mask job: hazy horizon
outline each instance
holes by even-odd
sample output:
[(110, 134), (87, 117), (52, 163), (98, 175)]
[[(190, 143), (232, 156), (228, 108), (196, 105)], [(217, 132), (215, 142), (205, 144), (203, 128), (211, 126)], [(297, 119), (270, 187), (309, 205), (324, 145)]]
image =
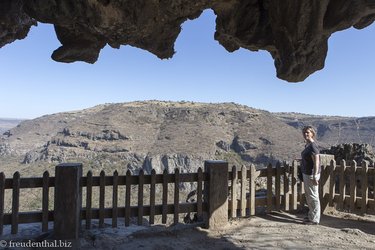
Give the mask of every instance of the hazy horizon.
[(160, 102), (171, 102), (175, 103), (184, 102), (198, 103), (209, 104), (218, 104), (233, 103), (239, 105), (243, 105), (248, 107), (272, 113), (278, 114), (287, 113), (292, 114), (290, 113), (305, 115), (312, 116), (333, 117), (357, 118), (371, 117), (375, 117), (375, 116), (351, 116), (333, 115), (311, 114), (307, 113), (282, 111), (277, 112), (273, 112), (265, 109), (257, 108), (252, 107), (247, 105), (234, 102), (197, 102), (185, 100), (177, 101), (162, 100), (158, 100), (152, 99), (154, 100), (138, 100), (126, 102), (106, 103), (98, 104), (90, 107), (79, 109), (74, 110), (70, 110), (59, 112), (47, 114), (44, 114), (40, 116), (32, 118), (12, 117), (0, 117), (0, 120), (12, 121), (16, 121), (31, 120), (39, 118), (43, 116), (52, 115), (62, 113), (66, 113), (82, 111), (82, 110), (94, 108), (94, 107), (104, 105), (119, 104), (126, 103), (147, 102), (155, 101)]

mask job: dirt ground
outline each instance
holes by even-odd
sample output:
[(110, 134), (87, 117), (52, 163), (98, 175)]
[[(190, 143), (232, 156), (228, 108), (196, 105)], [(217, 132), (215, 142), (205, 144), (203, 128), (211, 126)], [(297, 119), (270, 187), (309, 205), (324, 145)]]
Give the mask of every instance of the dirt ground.
[(185, 225), (179, 225), (170, 227), (156, 226), (136, 231), (124, 237), (117, 237), (115, 232), (108, 234), (97, 234), (91, 242), (87, 240), (81, 243), (82, 248), (87, 249), (192, 249), (269, 249), (375, 249), (375, 216), (358, 216), (344, 213), (334, 212), (322, 216), (321, 225), (306, 225), (302, 224), (303, 214), (291, 214), (279, 212), (261, 216), (231, 220), (226, 227), (219, 230), (213, 231)]
[[(226, 226), (216, 231), (203, 229), (195, 225), (180, 224), (167, 227), (163, 225), (147, 226), (135, 226), (125, 227), (119, 223), (118, 228), (112, 228), (109, 220), (105, 228), (94, 228), (84, 232), (80, 241), (80, 249), (149, 249), (156, 250), (189, 249), (193, 250), (198, 249), (210, 250), (225, 249), (375, 249), (375, 216), (360, 216), (338, 212), (333, 212), (323, 215), (319, 225), (302, 225), (303, 214), (292, 214), (280, 212), (270, 214), (232, 220)], [(21, 228), (19, 236), (4, 235), (1, 239), (6, 240), (36, 239), (35, 232), (40, 230), (40, 224), (33, 227)], [(9, 228), (6, 228), (5, 233), (9, 232)]]

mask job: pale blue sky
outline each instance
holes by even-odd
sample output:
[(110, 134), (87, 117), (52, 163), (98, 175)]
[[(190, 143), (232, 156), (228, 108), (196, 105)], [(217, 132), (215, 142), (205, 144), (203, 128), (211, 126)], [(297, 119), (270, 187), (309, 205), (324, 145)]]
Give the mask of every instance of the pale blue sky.
[(49, 56), (60, 44), (55, 35), (52, 25), (39, 23), (38, 27), (33, 27), (26, 39), (14, 42), (0, 49), (0, 67), (1, 71), (0, 90), (0, 118), (35, 118), (43, 115), (86, 108), (101, 104), (153, 99), (170, 101), (221, 102), (233, 102), (273, 112), (298, 112), (311, 114), (353, 116), (375, 116), (375, 51), (373, 45), (375, 38), (375, 24), (362, 30), (349, 29), (333, 34), (329, 40), (329, 50), (324, 69), (309, 76), (303, 83), (289, 83), (277, 78), (273, 60), (267, 51), (253, 52), (242, 49), (232, 53), (227, 52), (214, 38), (215, 18), (212, 11), (206, 11), (197, 19), (185, 22), (175, 45), (176, 54), (170, 60), (161, 60), (149, 52), (123, 45), (119, 50), (107, 47), (103, 49), (97, 62), (93, 65), (80, 62), (68, 64), (55, 62)]

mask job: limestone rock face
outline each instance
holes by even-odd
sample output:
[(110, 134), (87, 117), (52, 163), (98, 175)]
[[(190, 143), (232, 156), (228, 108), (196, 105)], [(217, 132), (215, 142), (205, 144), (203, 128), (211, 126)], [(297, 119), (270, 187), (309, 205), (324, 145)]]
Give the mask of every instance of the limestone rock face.
[(38, 22), (54, 24), (57, 36), (62, 46), (53, 52), (52, 57), (55, 61), (64, 62), (84, 61), (92, 64), (97, 60), (101, 49), (107, 44), (117, 49), (121, 45), (129, 45), (149, 51), (162, 59), (172, 57), (174, 53), (174, 43), (181, 30), (181, 24), (187, 20), (196, 18), (206, 9), (213, 9), (217, 17), (215, 39), (230, 53), (242, 47), (251, 51), (268, 50), (274, 59), (278, 77), (291, 82), (302, 81), (312, 73), (323, 68), (328, 49), (327, 40), (333, 32), (353, 27), (360, 29), (370, 25), (375, 19), (375, 1), (361, 0), (256, 0), (134, 0), (2, 0), (0, 4), (0, 47), (15, 40), (24, 38), (31, 26)]

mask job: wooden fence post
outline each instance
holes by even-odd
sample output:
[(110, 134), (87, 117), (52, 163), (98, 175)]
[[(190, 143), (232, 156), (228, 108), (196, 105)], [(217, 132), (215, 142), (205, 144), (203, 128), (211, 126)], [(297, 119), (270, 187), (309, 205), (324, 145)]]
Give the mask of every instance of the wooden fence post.
[(332, 207), (334, 206), (335, 191), (336, 187), (336, 162), (333, 158), (330, 163), (329, 174), (330, 178), (329, 195), (329, 206)]
[(174, 223), (175, 225), (178, 224), (179, 214), (179, 195), (180, 177), (180, 173), (178, 168), (175, 168), (175, 173), (174, 178), (175, 176), (174, 189)]
[(250, 194), (249, 197), (249, 205), (250, 215), (255, 215), (256, 203), (255, 195), (256, 191), (255, 185), (256, 185), (255, 181), (256, 177), (256, 169), (254, 164), (251, 164), (250, 169), (249, 189)]
[(220, 228), (228, 223), (228, 162), (222, 161), (205, 161), (205, 170), (209, 175), (209, 181), (208, 185), (205, 185), (206, 189), (205, 191), (206, 199), (205, 199), (208, 203), (208, 220), (206, 223), (206, 227), (210, 229), (216, 229)]
[(19, 211), (19, 207), (20, 183), (20, 174), (18, 171), (14, 173), (13, 177), (13, 181), (12, 200), (12, 217), (11, 215), (12, 220), (11, 227), (11, 234), (17, 234), (18, 232)]
[(363, 214), (367, 212), (368, 194), (368, 163), (367, 161), (363, 161), (362, 164), (362, 175), (361, 192), (362, 196), (361, 209), (361, 213)]
[(105, 199), (105, 172), (103, 169), (100, 173), (99, 186), (99, 228), (103, 228), (104, 226), (104, 217)]
[(143, 205), (144, 189), (144, 171), (142, 168), (139, 172), (138, 179), (139, 177), (138, 190), (138, 225), (142, 225), (143, 223)]
[(92, 184), (93, 180), (92, 176), (92, 172), (90, 169), (87, 174), (87, 178), (86, 197), (86, 229), (90, 229), (91, 225), (92, 211)]
[(285, 211), (289, 211), (290, 209), (290, 196), (289, 179), (288, 174), (290, 167), (289, 165), (285, 165), (284, 168), (284, 184), (283, 189), (284, 199), (283, 204), (284, 202), (284, 207), (283, 207)]
[(232, 168), (232, 172), (231, 189), (231, 216), (232, 218), (236, 218), (237, 216), (237, 179), (238, 181), (237, 174), (237, 170), (236, 166), (233, 166)]
[(247, 216), (246, 215), (246, 207), (247, 203), (246, 196), (246, 185), (247, 179), (246, 181), (247, 174), (247, 170), (246, 166), (243, 165), (241, 169), (241, 217)]
[(321, 174), (319, 184), (319, 195), (321, 203), (321, 209), (322, 213), (327, 212), (328, 207), (330, 199), (330, 195), (331, 177), (330, 179), (331, 173), (331, 168), (330, 164), (333, 159), (334, 161), (334, 157), (333, 155), (325, 154), (321, 154), (320, 153), (319, 158), (321, 169)]
[(151, 171), (150, 196), (150, 211), (149, 222), (150, 224), (154, 224), (155, 212), (155, 208), (156, 184), (156, 173), (155, 169), (152, 169)]
[(270, 163), (267, 167), (267, 205), (266, 212), (269, 213), (273, 210), (273, 189), (272, 191), (273, 181), (272, 182), (273, 173), (272, 164)]
[(47, 171), (46, 170), (43, 174), (43, 182), (42, 201), (42, 232), (47, 232), (48, 230), (48, 221), (49, 203), (49, 172)]
[(291, 182), (292, 188), (292, 192), (291, 209), (292, 211), (296, 211), (297, 209), (297, 205), (298, 193), (297, 188), (298, 170), (298, 164), (296, 160), (295, 159), (292, 163), (292, 178)]
[(54, 239), (64, 239), (77, 240), (75, 244), (78, 244), (79, 233), (81, 225), (81, 221), (80, 217), (82, 205), (82, 187), (81, 183), (82, 171), (82, 164), (78, 163), (67, 163), (63, 164), (59, 164), (55, 169), (55, 192), (54, 215)]
[(116, 169), (113, 174), (113, 185), (112, 202), (112, 215), (113, 213), (112, 220), (112, 227), (117, 227), (118, 211), (118, 172)]
[(344, 207), (346, 194), (346, 182), (345, 178), (346, 162), (345, 160), (341, 160), (340, 166), (339, 179), (339, 198), (338, 207), (341, 211)]
[(353, 213), (356, 207), (356, 174), (357, 164), (354, 160), (351, 162), (350, 169), (350, 211)]
[(280, 210), (281, 192), (281, 179), (280, 181), (282, 169), (280, 162), (277, 162), (276, 167), (275, 185), (275, 199), (276, 197), (275, 206), (275, 210), (279, 211)]

